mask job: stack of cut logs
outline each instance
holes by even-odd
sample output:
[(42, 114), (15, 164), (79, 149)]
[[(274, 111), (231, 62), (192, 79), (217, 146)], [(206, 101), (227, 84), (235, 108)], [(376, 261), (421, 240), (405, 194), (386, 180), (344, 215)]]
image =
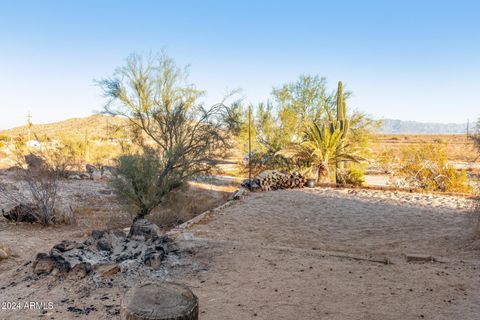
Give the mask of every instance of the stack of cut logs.
[(258, 184), (262, 191), (267, 191), (280, 189), (303, 188), (306, 182), (306, 177), (298, 172), (294, 172), (290, 173), (273, 170), (262, 171), (259, 175), (258, 174), (255, 178)]

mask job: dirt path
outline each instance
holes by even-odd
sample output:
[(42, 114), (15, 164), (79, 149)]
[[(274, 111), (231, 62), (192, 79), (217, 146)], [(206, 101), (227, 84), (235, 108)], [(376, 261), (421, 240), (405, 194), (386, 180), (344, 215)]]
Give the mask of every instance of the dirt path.
[[(197, 225), (179, 238), (184, 247), (193, 250), (192, 265), (187, 265), (174, 276), (175, 280), (188, 283), (201, 298), (201, 319), (480, 319), (480, 251), (470, 249), (475, 245), (469, 238), (465, 213), (468, 201), (460, 198), (422, 195), (395, 192), (339, 190), (288, 190), (254, 194), (223, 210), (206, 224)], [(444, 263), (406, 263), (402, 257), (403, 252), (432, 254)], [(385, 257), (392, 260), (390, 265), (368, 261)]]

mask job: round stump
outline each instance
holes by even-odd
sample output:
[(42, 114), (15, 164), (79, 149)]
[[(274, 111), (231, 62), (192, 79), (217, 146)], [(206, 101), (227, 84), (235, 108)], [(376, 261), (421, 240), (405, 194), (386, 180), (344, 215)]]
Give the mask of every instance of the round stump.
[(160, 282), (158, 283), (147, 283), (136, 286), (127, 292), (122, 302), (121, 309), (121, 319), (128, 320), (198, 320), (198, 299), (189, 288), (184, 285), (170, 282)]

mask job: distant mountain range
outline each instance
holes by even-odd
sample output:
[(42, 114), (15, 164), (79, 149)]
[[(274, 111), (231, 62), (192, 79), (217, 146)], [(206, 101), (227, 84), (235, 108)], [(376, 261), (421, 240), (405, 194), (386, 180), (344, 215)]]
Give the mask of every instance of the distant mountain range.
[[(125, 119), (117, 117), (114, 118), (102, 115), (94, 115), (84, 118), (74, 118), (54, 123), (46, 124), (33, 124), (32, 133), (34, 137), (38, 136), (40, 138), (47, 135), (51, 138), (56, 138), (66, 135), (77, 138), (84, 138), (87, 131), (91, 138), (100, 138), (110, 136), (112, 131), (114, 131), (112, 127), (124, 126), (128, 123)], [(425, 123), (413, 121), (407, 121), (388, 119), (384, 119), (382, 128), (381, 126), (379, 133), (386, 134), (465, 134), (467, 129), (467, 123), (460, 124), (450, 123), (446, 124), (440, 123)], [(6, 130), (0, 130), (0, 136), (7, 135), (12, 137), (20, 135), (26, 135), (27, 129), (26, 125)], [(470, 123), (471, 131), (474, 124)]]
[[(427, 123), (412, 121), (406, 121), (390, 119), (383, 119), (383, 125), (378, 132), (388, 134), (463, 134), (467, 132), (467, 123), (458, 124), (456, 123)], [(471, 131), (474, 124), (470, 123), (470, 129)]]

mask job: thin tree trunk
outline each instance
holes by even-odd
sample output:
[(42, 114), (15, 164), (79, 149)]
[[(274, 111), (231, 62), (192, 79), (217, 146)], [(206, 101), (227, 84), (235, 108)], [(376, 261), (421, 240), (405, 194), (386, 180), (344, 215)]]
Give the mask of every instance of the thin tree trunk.
[(318, 183), (322, 183), (329, 182), (329, 170), (328, 165), (325, 161), (321, 163), (318, 168)]

